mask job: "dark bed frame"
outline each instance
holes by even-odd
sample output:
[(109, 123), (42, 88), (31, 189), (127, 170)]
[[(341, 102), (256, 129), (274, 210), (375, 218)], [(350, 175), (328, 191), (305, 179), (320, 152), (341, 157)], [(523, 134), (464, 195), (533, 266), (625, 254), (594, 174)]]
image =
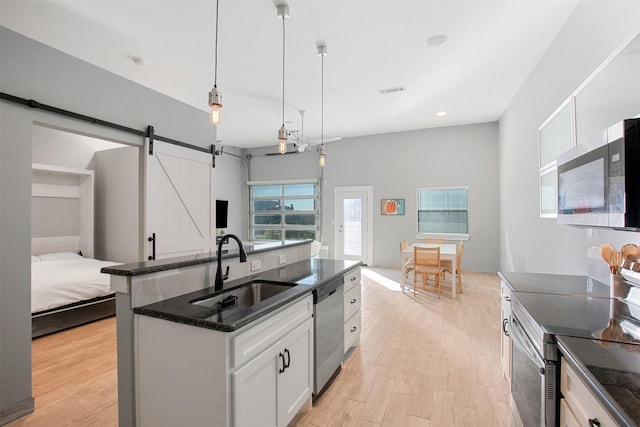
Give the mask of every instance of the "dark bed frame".
[(37, 338), (85, 324), (110, 317), (115, 316), (115, 296), (112, 294), (70, 304), (60, 307), (32, 314), (32, 339)]

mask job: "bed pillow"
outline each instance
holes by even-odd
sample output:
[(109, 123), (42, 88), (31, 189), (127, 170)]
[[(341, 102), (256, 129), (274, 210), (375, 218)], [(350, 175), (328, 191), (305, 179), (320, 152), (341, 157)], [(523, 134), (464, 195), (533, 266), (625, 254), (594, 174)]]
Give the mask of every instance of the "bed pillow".
[(38, 262), (42, 260), (37, 256), (31, 255), (31, 262)]
[(41, 261), (57, 260), (61, 260), (78, 258), (82, 258), (82, 256), (77, 253), (71, 252), (58, 252), (60, 253), (55, 253), (41, 254), (39, 257)]

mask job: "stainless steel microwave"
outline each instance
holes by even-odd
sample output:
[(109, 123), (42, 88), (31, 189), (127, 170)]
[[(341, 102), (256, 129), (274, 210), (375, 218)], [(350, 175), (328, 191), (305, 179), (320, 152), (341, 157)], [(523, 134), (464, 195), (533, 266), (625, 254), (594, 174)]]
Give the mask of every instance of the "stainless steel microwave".
[(621, 121), (599, 133), (586, 144), (579, 145), (558, 157), (558, 209), (557, 222), (564, 224), (589, 227), (604, 227), (636, 231), (640, 230), (640, 117)]

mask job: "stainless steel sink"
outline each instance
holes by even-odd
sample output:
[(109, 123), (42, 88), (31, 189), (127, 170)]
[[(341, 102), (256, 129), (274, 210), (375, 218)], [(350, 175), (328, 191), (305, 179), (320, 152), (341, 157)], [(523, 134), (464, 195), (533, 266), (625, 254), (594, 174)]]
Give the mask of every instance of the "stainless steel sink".
[(292, 288), (295, 284), (276, 282), (258, 279), (255, 279), (251, 281), (209, 297), (201, 299), (190, 301), (190, 303), (195, 305), (223, 310), (239, 309), (246, 309)]

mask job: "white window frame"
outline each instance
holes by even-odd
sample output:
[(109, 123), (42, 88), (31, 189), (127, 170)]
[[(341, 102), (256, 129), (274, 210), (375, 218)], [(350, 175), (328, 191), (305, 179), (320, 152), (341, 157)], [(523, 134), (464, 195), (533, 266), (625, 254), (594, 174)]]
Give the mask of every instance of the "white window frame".
[[(420, 187), (416, 189), (416, 216), (415, 220), (416, 226), (416, 238), (421, 239), (428, 237), (445, 238), (446, 241), (462, 241), (469, 240), (470, 235), (469, 231), (470, 225), (470, 206), (469, 187), (465, 186), (451, 186), (449, 187)], [(424, 232), (419, 230), (419, 194), (421, 190), (453, 190), (455, 189), (463, 189), (466, 191), (467, 201), (467, 233), (457, 233), (435, 232)]]
[[(315, 232), (315, 240), (319, 240), (320, 235), (321, 215), (320, 203), (321, 191), (319, 180), (283, 180), (281, 181), (253, 181), (247, 182), (249, 189), (249, 239), (256, 240), (255, 229), (274, 230), (278, 230), (281, 234), (280, 239), (272, 241), (285, 241), (286, 231), (295, 230), (305, 231), (308, 230)], [(315, 209), (312, 211), (292, 211), (284, 209), (284, 200), (301, 199), (310, 199), (315, 198)], [(315, 194), (296, 196), (284, 195), (284, 189), (286, 185), (296, 185), (299, 184), (314, 184), (315, 188)], [(303, 225), (297, 224), (287, 225), (283, 216), (297, 213), (304, 215), (311, 214), (315, 214), (315, 225)], [(281, 200), (282, 209), (278, 210), (254, 211), (254, 200), (272, 200), (277, 198)], [(280, 196), (254, 197), (252, 188), (256, 186), (281, 186)], [(254, 215), (278, 215), (282, 215), (282, 222), (276, 225), (262, 224), (255, 224)]]

